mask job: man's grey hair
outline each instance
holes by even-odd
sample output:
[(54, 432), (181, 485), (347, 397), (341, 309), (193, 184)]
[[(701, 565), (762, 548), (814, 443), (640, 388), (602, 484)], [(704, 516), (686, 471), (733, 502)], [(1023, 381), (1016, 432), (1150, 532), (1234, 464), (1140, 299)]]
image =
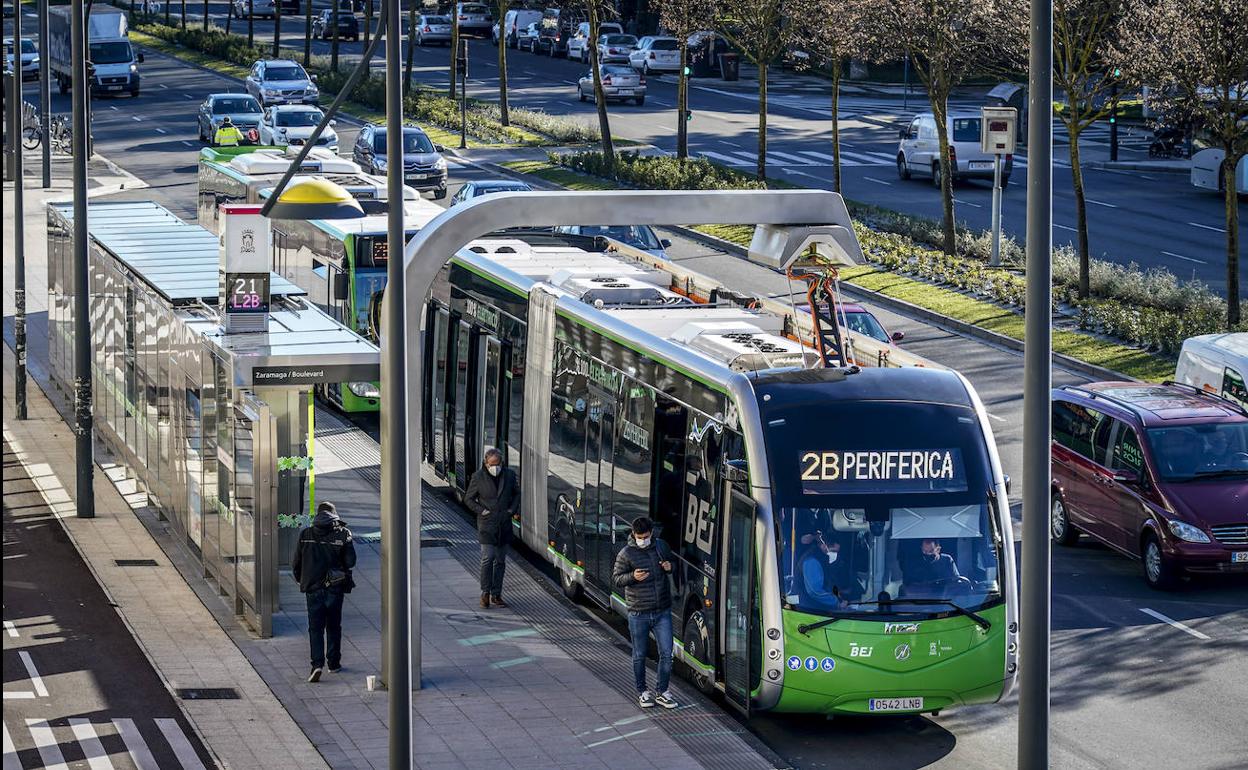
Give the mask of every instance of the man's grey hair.
[(485, 459), (492, 457), (497, 457), (500, 461), (504, 459), (502, 452), (498, 448), (494, 447), (486, 448), (485, 455)]

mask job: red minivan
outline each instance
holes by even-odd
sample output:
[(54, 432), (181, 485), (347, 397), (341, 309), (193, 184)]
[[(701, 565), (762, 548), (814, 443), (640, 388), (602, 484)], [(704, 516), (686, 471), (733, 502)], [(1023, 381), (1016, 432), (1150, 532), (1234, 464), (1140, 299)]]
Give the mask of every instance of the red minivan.
[(1248, 413), (1240, 405), (1186, 385), (1104, 382), (1059, 388), (1052, 391), (1052, 493), (1050, 526), (1052, 539), (1061, 545), (1073, 545), (1083, 532), (1128, 555), (1142, 560), (1145, 580), (1152, 588), (1173, 588), (1184, 572), (1227, 573), (1248, 571)]

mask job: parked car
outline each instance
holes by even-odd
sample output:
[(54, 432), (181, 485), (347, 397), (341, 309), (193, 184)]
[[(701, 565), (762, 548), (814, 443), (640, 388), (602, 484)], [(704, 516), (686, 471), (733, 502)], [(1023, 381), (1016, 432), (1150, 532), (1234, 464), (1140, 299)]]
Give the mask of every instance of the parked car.
[[(607, 100), (633, 100), (639, 107), (645, 103), (646, 86), (646, 78), (630, 66), (613, 64), (601, 64), (600, 69), (604, 94)], [(578, 96), (582, 102), (594, 98), (593, 70), (581, 77), (578, 83)]]
[[(40, 64), (38, 50), (33, 39), (23, 37), (20, 42), (20, 68), (22, 80), (38, 80)], [(14, 51), (14, 42), (12, 37), (4, 38), (3, 43), (5, 55), (4, 66), (5, 71), (10, 73), (13, 69)]]
[[(567, 41), (567, 57), (571, 59), (577, 59), (584, 63), (588, 63), (589, 57), (590, 24), (587, 20), (578, 24)], [(610, 22), (600, 22), (599, 27), (599, 36), (610, 34), (623, 34), (623, 29), (618, 23)]]
[[(1221, 193), (1225, 191), (1226, 182), (1222, 170), (1225, 152), (1222, 148), (1207, 148), (1196, 152), (1192, 155), (1190, 177), (1191, 184), (1196, 187)], [(1248, 155), (1239, 159), (1234, 176), (1236, 191), (1238, 195), (1248, 195)]]
[[(357, 17), (352, 13), (346, 12), (340, 9), (338, 15), (337, 26), (339, 40), (359, 41), (360, 37), (360, 29)], [(327, 40), (333, 39), (334, 17), (333, 9), (324, 9), (313, 19), (312, 36)]]
[[(634, 35), (618, 34), (604, 34), (598, 38), (598, 62), (603, 63), (616, 63), (631, 64), (631, 55), (636, 49), (637, 39)], [(585, 58), (588, 60), (588, 53)]]
[(562, 226), (555, 228), (556, 232), (578, 235), (607, 237), (645, 251), (658, 258), (667, 259), (666, 248), (671, 246), (670, 240), (659, 238), (651, 226), (645, 225), (623, 226), (597, 226)]
[(532, 22), (518, 31), (515, 43), (516, 49), (522, 51), (526, 50), (534, 53), (538, 52), (537, 46), (541, 35), (540, 30), (541, 22)]
[(1248, 411), (1239, 405), (1191, 386), (1169, 383), (1101, 382), (1052, 390), (1052, 478), (1050, 528), (1053, 541), (1072, 546), (1085, 533), (1123, 554), (1141, 559), (1146, 583), (1156, 589), (1172, 588), (1184, 572), (1225, 573), (1248, 572)]
[(455, 5), (460, 34), (476, 34), (484, 37), (490, 35), (492, 26), (494, 21), (489, 7), (481, 3), (474, 3), (462, 2)]
[(445, 45), (450, 45), (452, 36), (451, 18), (447, 16), (423, 15), (418, 17), (415, 35), (415, 42), (421, 46), (434, 43)]
[(454, 206), (477, 197), (491, 193), (525, 191), (532, 191), (532, 187), (521, 181), (505, 179), (495, 179), (493, 180), (479, 180), (465, 182), (451, 199), (450, 206)]
[(282, 16), (290, 15), (292, 16), (300, 13), (302, 8), (302, 4), (301, 0), (279, 0), (279, 4)]
[(243, 133), (245, 143), (256, 144), (260, 142), (259, 125), (263, 116), (263, 112), (260, 103), (251, 94), (229, 93), (218, 93), (209, 95), (199, 107), (197, 118), (199, 140), (212, 143), (216, 132), (226, 117)]
[[(994, 156), (981, 150), (981, 115), (977, 112), (952, 111), (947, 117), (947, 130), (954, 181), (972, 178), (992, 180), (994, 176)], [(914, 173), (929, 174), (937, 188), (941, 187), (940, 149), (935, 118), (930, 112), (917, 115), (899, 132), (900, 140), (896, 162), (900, 178), (909, 180)], [(1012, 169), (1012, 155), (1005, 155), (1002, 167), (1002, 187), (1007, 185)]]
[(281, 59), (256, 61), (245, 81), (246, 90), (264, 106), (275, 104), (319, 104), (319, 90), (315, 84), (316, 76), (309, 76), (297, 62)]
[(1193, 386), (1236, 402), (1248, 408), (1248, 332), (1206, 334), (1184, 340), (1176, 368), (1175, 381)]
[[(301, 105), (275, 105), (266, 110), (259, 128), (261, 144), (274, 146), (303, 145), (311, 135), (314, 129), (325, 116), (320, 107)], [(318, 138), (317, 146), (325, 146), (337, 152), (339, 139), (333, 127), (337, 124), (332, 119), (327, 127)]]
[(538, 28), (539, 35), (534, 48), (535, 53), (545, 53), (553, 58), (557, 56), (567, 56), (568, 42), (571, 36), (573, 21), (571, 12), (558, 9), (547, 9), (544, 13)]
[[(404, 183), (423, 192), (432, 192), (435, 199), (445, 198), (447, 194), (447, 163), (440, 154), (445, 148), (432, 142), (424, 131), (416, 127), (405, 127), (403, 131), (404, 157)], [(362, 128), (353, 149), (352, 159), (370, 174), (384, 174), (387, 170), (386, 127), (369, 124)]]
[(660, 36), (648, 36), (640, 39), (635, 50), (629, 56), (630, 65), (647, 75), (653, 72), (678, 72), (680, 68), (679, 42), (676, 38)]
[(512, 9), (507, 11), (500, 24), (495, 24), (494, 43), (498, 44), (500, 38), (504, 40), (507, 46), (514, 49), (518, 47), (518, 40), (522, 31), (535, 22), (540, 22), (542, 15), (541, 11), (534, 10)]
[[(275, 18), (278, 11), (275, 0), (233, 0), (233, 13), (235, 18)], [(285, 15), (286, 11), (284, 7), (281, 12)]]

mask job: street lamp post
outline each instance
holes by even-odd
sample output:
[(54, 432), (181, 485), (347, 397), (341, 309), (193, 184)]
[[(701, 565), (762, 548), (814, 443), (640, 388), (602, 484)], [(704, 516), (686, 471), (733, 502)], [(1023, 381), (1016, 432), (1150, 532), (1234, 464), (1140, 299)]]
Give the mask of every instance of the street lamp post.
[[(88, 205), (87, 193), (88, 113), (90, 90), (87, 71), (84, 0), (71, 0), (72, 136), (72, 180), (71, 189), (73, 212), (72, 256), (74, 284), (73, 323), (74, 347), (74, 388), (76, 487), (76, 511), (79, 518), (94, 518), (93, 403), (91, 360), (90, 298), (88, 250)], [(42, 139), (46, 143), (50, 140), (46, 134)]]
[[(51, 185), (51, 173), (50, 169), (51, 153), (49, 136), (51, 124), (50, 112), (51, 108), (51, 99), (49, 57), (45, 49), (40, 55), (40, 79), (39, 84), (42, 176), (42, 189), (48, 189)], [(46, 42), (49, 38), (49, 28), (48, 7), (50, 0), (39, 0), (38, 13), (39, 36), (41, 47), (46, 48)]]
[(26, 318), (24, 232), (24, 178), (22, 136), (24, 127), (23, 90), (23, 75), (21, 63), (22, 10), (19, 0), (14, 0), (12, 87), (10, 99), (12, 121), (10, 125), (9, 141), (13, 152), (12, 172), (14, 179), (14, 247), (15, 279), (14, 283), (15, 309), (14, 327), (16, 364), (15, 371), (15, 383), (16, 417), (20, 420), (27, 419)]

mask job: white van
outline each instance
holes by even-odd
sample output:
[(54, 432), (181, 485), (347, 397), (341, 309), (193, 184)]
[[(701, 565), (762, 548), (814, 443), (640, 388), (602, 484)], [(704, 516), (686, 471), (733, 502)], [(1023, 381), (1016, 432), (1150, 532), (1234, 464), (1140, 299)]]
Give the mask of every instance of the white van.
[[(947, 132), (955, 181), (971, 178), (993, 180), (994, 156), (981, 150), (981, 114), (977, 111), (951, 111), (947, 117)], [(916, 173), (930, 175), (936, 188), (941, 188), (939, 153), (939, 143), (935, 118), (931, 112), (916, 115), (905, 128), (900, 129), (900, 142), (896, 159), (899, 177), (904, 180)], [(1012, 169), (1012, 155), (1006, 155), (1002, 163), (1002, 187), (1007, 186)]]
[[(1224, 181), (1221, 170), (1225, 154), (1224, 150), (1217, 148), (1209, 148), (1194, 153), (1192, 157), (1190, 177), (1192, 185), (1199, 188), (1220, 192), (1224, 192)], [(1248, 195), (1248, 156), (1241, 158), (1236, 168), (1235, 179), (1237, 194)]]
[(1174, 378), (1178, 381), (1237, 402), (1248, 409), (1248, 332), (1210, 334), (1194, 337), (1184, 340)]
[(543, 14), (541, 10), (532, 10), (512, 9), (507, 11), (500, 25), (495, 25), (493, 32), (493, 42), (497, 45), (500, 39), (505, 40), (505, 44), (510, 48), (517, 49), (517, 38), (519, 31), (525, 29), (529, 24), (541, 21)]
[[(567, 43), (567, 58), (579, 60), (583, 63), (587, 63), (589, 59), (588, 43), (590, 35), (590, 23), (586, 21), (579, 23)], [(599, 35), (616, 34), (623, 34), (623, 28), (616, 22), (599, 22)]]

